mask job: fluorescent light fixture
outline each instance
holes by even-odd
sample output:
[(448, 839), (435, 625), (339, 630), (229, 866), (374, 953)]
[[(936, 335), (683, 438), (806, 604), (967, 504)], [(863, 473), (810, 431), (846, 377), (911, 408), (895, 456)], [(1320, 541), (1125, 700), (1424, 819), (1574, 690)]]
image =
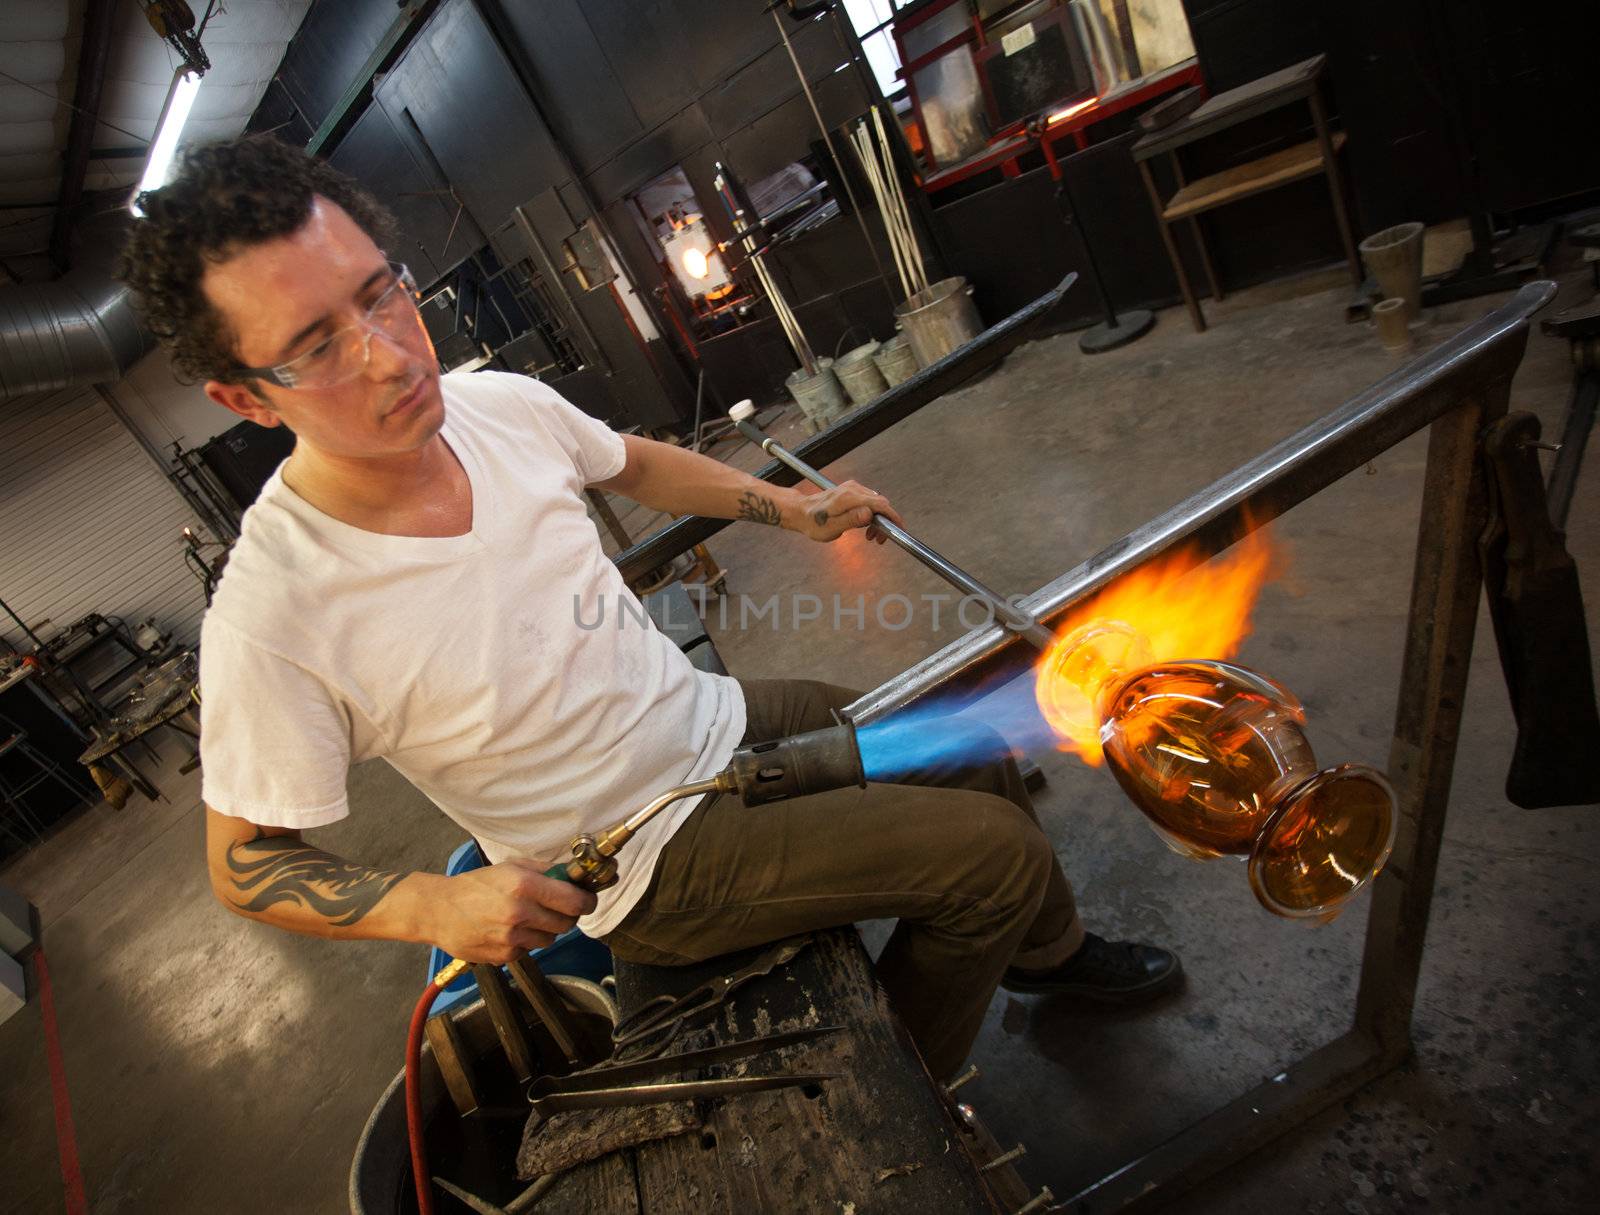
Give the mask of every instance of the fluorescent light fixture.
[(136, 202), (140, 193), (161, 187), (167, 181), (177, 149), (178, 141), (194, 104), (202, 79), (200, 75), (186, 68), (179, 68), (168, 91), (150, 148), (144, 172), (129, 202), (129, 208), (135, 216), (143, 216)]

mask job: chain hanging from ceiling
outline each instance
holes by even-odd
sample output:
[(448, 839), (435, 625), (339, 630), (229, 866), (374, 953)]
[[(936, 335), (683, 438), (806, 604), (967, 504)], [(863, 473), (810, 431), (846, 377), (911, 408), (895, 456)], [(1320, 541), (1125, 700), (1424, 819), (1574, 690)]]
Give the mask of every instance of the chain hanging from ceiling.
[(193, 10), (185, 0), (140, 0), (147, 20), (156, 33), (173, 47), (182, 58), (187, 68), (199, 75), (203, 74), (212, 66), (201, 44), (201, 38), (218, 0), (210, 0), (203, 18), (197, 23)]

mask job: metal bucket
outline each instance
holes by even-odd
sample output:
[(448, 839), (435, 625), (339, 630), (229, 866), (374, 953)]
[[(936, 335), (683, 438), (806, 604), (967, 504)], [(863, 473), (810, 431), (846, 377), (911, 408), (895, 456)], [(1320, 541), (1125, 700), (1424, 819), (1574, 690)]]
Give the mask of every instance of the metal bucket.
[(963, 276), (957, 276), (937, 281), (924, 290), (914, 293), (895, 309), (896, 320), (902, 325), (921, 366), (929, 366), (975, 337), (982, 331), (982, 324), (971, 298), (972, 290)]
[(881, 345), (877, 340), (872, 340), (847, 352), (836, 361), (834, 368), (837, 377), (855, 405), (865, 405), (887, 390), (888, 383), (875, 361), (875, 355)]
[[(380, 1096), (356, 1145), (348, 1181), (348, 1199), (351, 1215), (395, 1215), (415, 1210), (405, 1106), (403, 1068)], [(606, 1041), (618, 1018), (615, 1002), (605, 990), (587, 980), (553, 974), (547, 976), (570, 1009), (599, 1041)], [(505, 1060), (493, 1024), (480, 998), (451, 1013), (468, 1056), (486, 1076), (491, 1068), (505, 1069)], [(425, 1041), (422, 1048), (421, 1102), (430, 1141), (438, 1134), (448, 1135), (450, 1127), (434, 1125), (459, 1121), (437, 1067), (430, 1065), (431, 1045)], [(495, 1163), (504, 1157), (481, 1153), (472, 1157), (473, 1170), (485, 1170), (471, 1181), (456, 1175), (467, 1187), (503, 1203), (527, 1187), (511, 1179), (508, 1164), (503, 1175)], [(435, 1142), (429, 1152), (435, 1163), (444, 1158)], [(512, 1123), (512, 1146), (521, 1135), (520, 1127)]]
[(835, 372), (832, 358), (816, 359), (817, 373), (808, 377), (803, 368), (795, 370), (785, 381), (785, 385), (809, 421), (818, 430), (824, 429), (848, 409), (843, 389)]
[(873, 357), (889, 388), (897, 385), (914, 375), (919, 366), (916, 354), (905, 334), (901, 333), (879, 346)]

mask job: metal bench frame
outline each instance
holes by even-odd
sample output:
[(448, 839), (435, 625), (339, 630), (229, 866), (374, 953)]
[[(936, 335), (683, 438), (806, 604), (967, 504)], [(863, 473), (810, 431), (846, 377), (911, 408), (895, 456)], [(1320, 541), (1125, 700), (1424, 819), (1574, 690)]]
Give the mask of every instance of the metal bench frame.
[[(1218, 552), (1429, 425), (1430, 433), (1406, 638), (1388, 773), (1397, 791), (1401, 818), (1394, 853), (1374, 886), (1352, 1026), (1345, 1033), (1054, 1208), (1082, 1213), (1154, 1209), (1398, 1066), (1411, 1053), (1411, 1021), (1450, 789), (1482, 582), (1477, 544), (1488, 511), (1479, 441), (1485, 427), (1508, 409), (1512, 378), (1525, 351), (1530, 317), (1553, 297), (1554, 283), (1529, 283), (1504, 305), (1320, 419), (1113, 544), (1030, 596), (1023, 604), (1047, 624), (1115, 578), (1191, 544), (1206, 554)], [(867, 695), (845, 711), (858, 724), (866, 724), (933, 693), (978, 696), (982, 689), (1027, 669), (1037, 655), (1014, 635), (992, 624), (965, 636)]]

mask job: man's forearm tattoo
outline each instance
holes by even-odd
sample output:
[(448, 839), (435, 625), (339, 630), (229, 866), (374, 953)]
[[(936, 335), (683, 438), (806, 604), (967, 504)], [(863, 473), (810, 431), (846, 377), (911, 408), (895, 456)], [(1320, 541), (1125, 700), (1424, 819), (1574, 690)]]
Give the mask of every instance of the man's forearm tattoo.
[(334, 927), (350, 926), (361, 919), (401, 880), (402, 874), (373, 869), (336, 858), (293, 837), (257, 835), (254, 839), (229, 844), (225, 857), (238, 898), (232, 900), (241, 911), (253, 914), (264, 912), (280, 902), (302, 906), (329, 920)]
[(772, 500), (753, 491), (744, 491), (739, 500), (737, 517), (742, 520), (776, 526), (781, 524), (781, 513), (779, 507)]

